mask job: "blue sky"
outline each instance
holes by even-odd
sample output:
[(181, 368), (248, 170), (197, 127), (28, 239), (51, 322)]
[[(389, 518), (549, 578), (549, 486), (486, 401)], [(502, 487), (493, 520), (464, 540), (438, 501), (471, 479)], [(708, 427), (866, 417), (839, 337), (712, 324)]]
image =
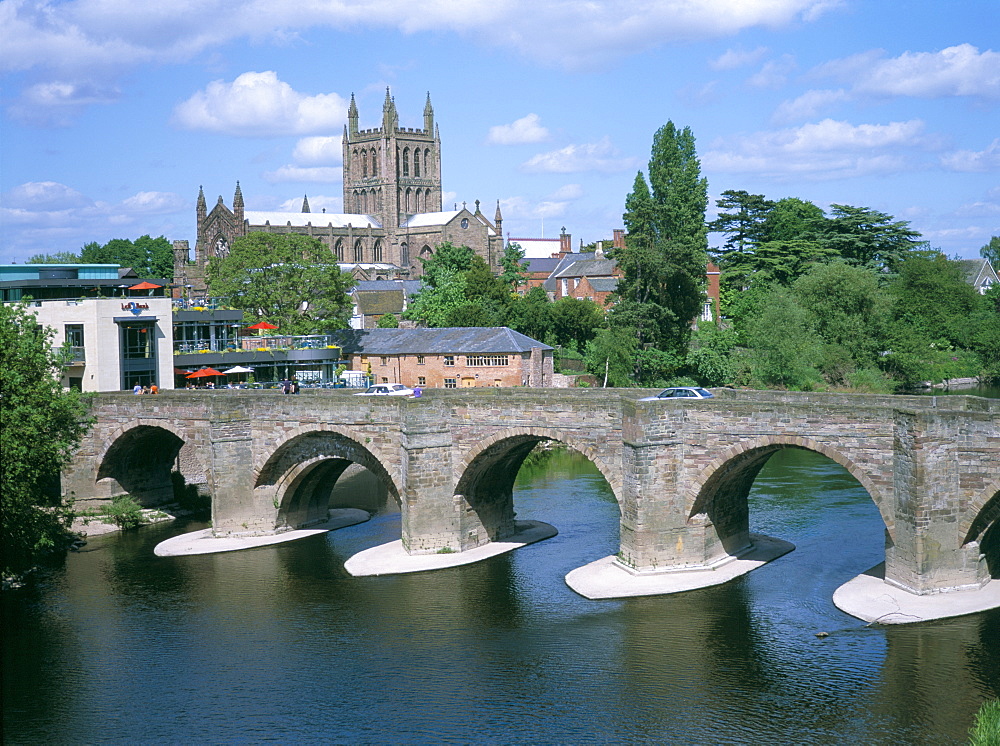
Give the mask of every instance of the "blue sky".
[(445, 205), (479, 200), (490, 217), (500, 200), (506, 234), (517, 237), (555, 236), (564, 225), (576, 244), (612, 237), (637, 170), (645, 170), (654, 131), (667, 121), (692, 128), (712, 201), (727, 189), (810, 200), (825, 210), (836, 203), (871, 207), (903, 220), (950, 256), (974, 257), (1000, 226), (1000, 2), (989, 0), (886, 2), (882, 0), (619, 0), (614, 3), (538, 0), (175, 0), (157, 5), (121, 0), (0, 0), (2, 147), (0, 151), (0, 263), (20, 262), (36, 252), (77, 251), (87, 242), (152, 235), (195, 242), (195, 200), (201, 184), (211, 205), (220, 194), (229, 205), (238, 179), (249, 210), (297, 209), (306, 193), (313, 211), (341, 212), (341, 136), (350, 94), (357, 96), (361, 128), (379, 126), (386, 86), (391, 88), (403, 127), (421, 127), (424, 98), (430, 92), (442, 138)]

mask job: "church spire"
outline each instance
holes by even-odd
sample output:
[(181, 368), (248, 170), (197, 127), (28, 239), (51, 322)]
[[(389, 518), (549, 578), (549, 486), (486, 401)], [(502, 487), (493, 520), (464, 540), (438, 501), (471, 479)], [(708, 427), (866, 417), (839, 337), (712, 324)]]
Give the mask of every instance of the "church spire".
[(434, 125), (434, 114), (429, 92), (428, 90), (423, 114), (424, 118), (424, 130), (429, 134), (433, 133)]
[(385, 100), (383, 106), (383, 122), (382, 124), (383, 136), (394, 134), (398, 126), (398, 116), (395, 105), (394, 100), (391, 96), (389, 87), (387, 87)]
[(500, 207), (500, 202), (498, 198), (494, 221), (495, 223), (495, 227), (497, 234), (502, 235), (502, 220), (503, 220)]
[(304, 213), (310, 213), (311, 211), (308, 201), (307, 195), (304, 195), (304, 197), (301, 212)]
[(357, 135), (359, 130), (358, 127), (359, 116), (353, 92), (352, 91), (348, 115), (348, 130), (351, 135)]
[(233, 204), (234, 217), (238, 222), (242, 223), (244, 219), (244, 201), (239, 181), (237, 181)]
[(200, 222), (207, 215), (207, 205), (202, 185), (199, 188), (199, 194), (197, 200), (197, 215)]

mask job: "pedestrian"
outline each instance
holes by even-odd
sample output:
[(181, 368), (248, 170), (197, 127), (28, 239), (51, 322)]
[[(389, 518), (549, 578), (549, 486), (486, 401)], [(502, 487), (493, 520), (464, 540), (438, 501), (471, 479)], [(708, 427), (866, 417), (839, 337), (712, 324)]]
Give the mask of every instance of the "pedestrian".
[(290, 392), (293, 394), (298, 394), (300, 390), (299, 382), (293, 377), (290, 383)]
[(133, 393), (134, 395), (138, 395), (142, 394), (142, 385), (138, 382), (137, 381), (133, 388)]
[(422, 390), (420, 386), (419, 385), (413, 388), (413, 398), (420, 398), (422, 395)]
[(154, 395), (158, 394), (159, 390), (159, 389), (158, 385), (154, 382), (150, 385), (149, 393)]
[(148, 385), (144, 385), (141, 390), (141, 394), (146, 395), (150, 393), (150, 388)]
[(287, 395), (291, 393), (291, 383), (289, 379), (285, 378), (282, 382), (282, 393)]

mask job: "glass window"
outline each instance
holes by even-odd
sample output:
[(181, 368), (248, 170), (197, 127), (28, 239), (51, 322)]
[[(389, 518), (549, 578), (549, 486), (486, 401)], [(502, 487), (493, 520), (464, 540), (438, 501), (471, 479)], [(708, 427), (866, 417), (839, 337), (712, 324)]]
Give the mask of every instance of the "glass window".
[(144, 325), (140, 326), (123, 325), (122, 331), (123, 341), (123, 358), (130, 359), (148, 358), (152, 357), (153, 335), (152, 327)]
[(457, 378), (444, 378), (444, 388), (457, 388)]
[(446, 366), (451, 367), (455, 365), (455, 355), (445, 355), (444, 358), (443, 365)]
[(65, 324), (65, 339), (67, 344), (72, 347), (84, 347), (84, 324)]
[(426, 378), (423, 376), (419, 376), (418, 379), (418, 385), (422, 387), (426, 386)]

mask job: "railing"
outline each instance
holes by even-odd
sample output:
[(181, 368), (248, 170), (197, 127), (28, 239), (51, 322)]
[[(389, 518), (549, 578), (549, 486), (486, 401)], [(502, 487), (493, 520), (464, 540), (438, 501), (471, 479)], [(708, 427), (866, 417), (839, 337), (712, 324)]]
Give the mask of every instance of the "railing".
[(67, 364), (81, 364), (85, 362), (85, 346), (61, 346), (53, 348), (53, 351), (56, 356), (61, 356), (65, 355), (64, 359)]
[(186, 354), (206, 352), (214, 352), (221, 353), (240, 350), (245, 351), (297, 350), (306, 349), (338, 349), (331, 335), (283, 335), (279, 336), (242, 337), (225, 340), (198, 340), (192, 341), (174, 340), (174, 354)]
[(231, 308), (228, 304), (228, 298), (224, 297), (215, 298), (209, 297), (201, 297), (197, 298), (185, 298), (175, 299), (171, 302), (175, 310), (218, 310)]

